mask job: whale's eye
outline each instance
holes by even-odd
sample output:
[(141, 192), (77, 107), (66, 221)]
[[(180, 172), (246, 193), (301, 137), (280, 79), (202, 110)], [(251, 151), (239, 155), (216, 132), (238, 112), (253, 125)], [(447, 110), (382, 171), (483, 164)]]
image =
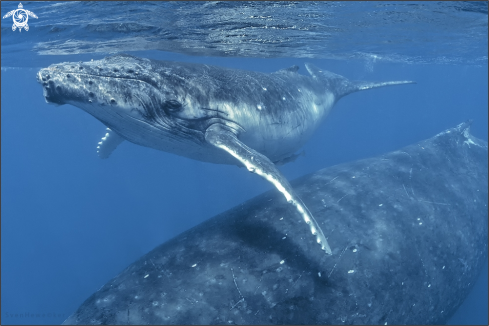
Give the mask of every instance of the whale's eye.
[(175, 100), (168, 100), (164, 102), (164, 108), (166, 112), (172, 113), (179, 112), (182, 108), (182, 104), (179, 102)]

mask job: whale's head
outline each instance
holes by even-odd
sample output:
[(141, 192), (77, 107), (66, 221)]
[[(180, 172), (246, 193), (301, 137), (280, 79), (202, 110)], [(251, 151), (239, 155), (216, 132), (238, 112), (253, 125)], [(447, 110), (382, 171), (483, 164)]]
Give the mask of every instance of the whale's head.
[(100, 60), (87, 62), (71, 62), (55, 64), (40, 70), (37, 75), (38, 82), (43, 85), (44, 95), (46, 102), (60, 105), (69, 104), (85, 109), (97, 118), (101, 118), (112, 113), (140, 115), (148, 114), (151, 110), (150, 106), (160, 107), (164, 106), (165, 101), (170, 100), (170, 94), (162, 93), (162, 80), (152, 73), (151, 61), (147, 59), (141, 59), (126, 55), (117, 55)]
[(171, 62), (157, 61), (125, 55), (116, 55), (100, 60), (85, 62), (56, 64), (40, 70), (37, 75), (38, 82), (42, 84), (46, 102), (59, 105), (71, 104), (84, 110), (127, 139), (141, 145), (155, 148), (159, 146), (149, 143), (155, 134), (162, 141), (170, 141), (202, 143), (205, 130), (212, 122), (212, 118), (203, 107), (201, 90), (189, 84), (193, 79), (187, 75), (191, 69), (187, 67), (185, 69)]

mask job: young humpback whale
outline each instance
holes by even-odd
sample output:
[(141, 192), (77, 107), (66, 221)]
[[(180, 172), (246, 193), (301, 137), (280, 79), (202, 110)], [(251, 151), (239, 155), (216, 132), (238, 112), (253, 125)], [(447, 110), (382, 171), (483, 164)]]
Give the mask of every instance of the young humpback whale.
[(124, 139), (140, 145), (206, 162), (243, 166), (272, 183), (298, 211), (325, 252), (332, 255), (330, 247), (322, 230), (310, 212), (275, 165), (293, 160), (296, 151), (302, 147), (340, 98), (352, 92), (385, 86), (414, 83), (412, 81), (370, 82), (353, 82), (339, 75), (323, 70), (310, 64), (305, 65), (311, 77), (297, 73), (299, 66), (294, 66), (269, 74), (198, 64), (152, 60), (126, 55), (114, 55), (97, 61), (55, 64), (40, 70), (36, 77), (43, 86), (44, 97), (48, 103), (74, 105), (86, 111), (107, 126), (107, 132), (99, 143), (98, 153), (101, 158), (106, 158)]

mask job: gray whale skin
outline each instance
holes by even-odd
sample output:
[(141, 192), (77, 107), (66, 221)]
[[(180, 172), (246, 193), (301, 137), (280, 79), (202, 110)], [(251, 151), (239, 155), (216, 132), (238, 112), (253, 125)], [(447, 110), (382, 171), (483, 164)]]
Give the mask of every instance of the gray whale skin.
[(291, 182), (320, 225), (327, 224), (325, 235), (335, 245), (331, 256), (323, 255), (293, 209), (284, 204), (285, 199), (275, 190), (262, 194), (187, 231), (159, 246), (132, 264), (90, 297), (66, 320), (65, 324), (345, 324), (441, 324), (446, 322), (468, 294), (487, 258), (488, 230), (488, 158), (487, 143), (469, 135), (469, 121), (427, 140), (381, 156), (326, 168)]

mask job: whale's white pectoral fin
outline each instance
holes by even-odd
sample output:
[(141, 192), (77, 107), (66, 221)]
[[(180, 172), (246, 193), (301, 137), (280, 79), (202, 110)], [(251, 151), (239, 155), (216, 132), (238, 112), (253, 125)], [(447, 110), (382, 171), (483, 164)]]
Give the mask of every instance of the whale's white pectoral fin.
[(104, 136), (98, 144), (97, 148), (97, 152), (100, 158), (105, 159), (109, 157), (111, 153), (115, 150), (118, 145), (124, 141), (124, 138), (123, 138), (113, 131), (111, 129), (107, 128), (106, 134)]
[(206, 130), (205, 137), (207, 142), (227, 152), (244, 164), (249, 171), (257, 174), (273, 184), (286, 198), (288, 202), (294, 205), (310, 228), (312, 234), (316, 236), (317, 241), (328, 254), (332, 254), (331, 250), (325, 237), (320, 227), (312, 215), (299, 197), (295, 193), (285, 177), (280, 173), (272, 162), (265, 156), (243, 144), (230, 129), (223, 125), (219, 124), (213, 124)]

